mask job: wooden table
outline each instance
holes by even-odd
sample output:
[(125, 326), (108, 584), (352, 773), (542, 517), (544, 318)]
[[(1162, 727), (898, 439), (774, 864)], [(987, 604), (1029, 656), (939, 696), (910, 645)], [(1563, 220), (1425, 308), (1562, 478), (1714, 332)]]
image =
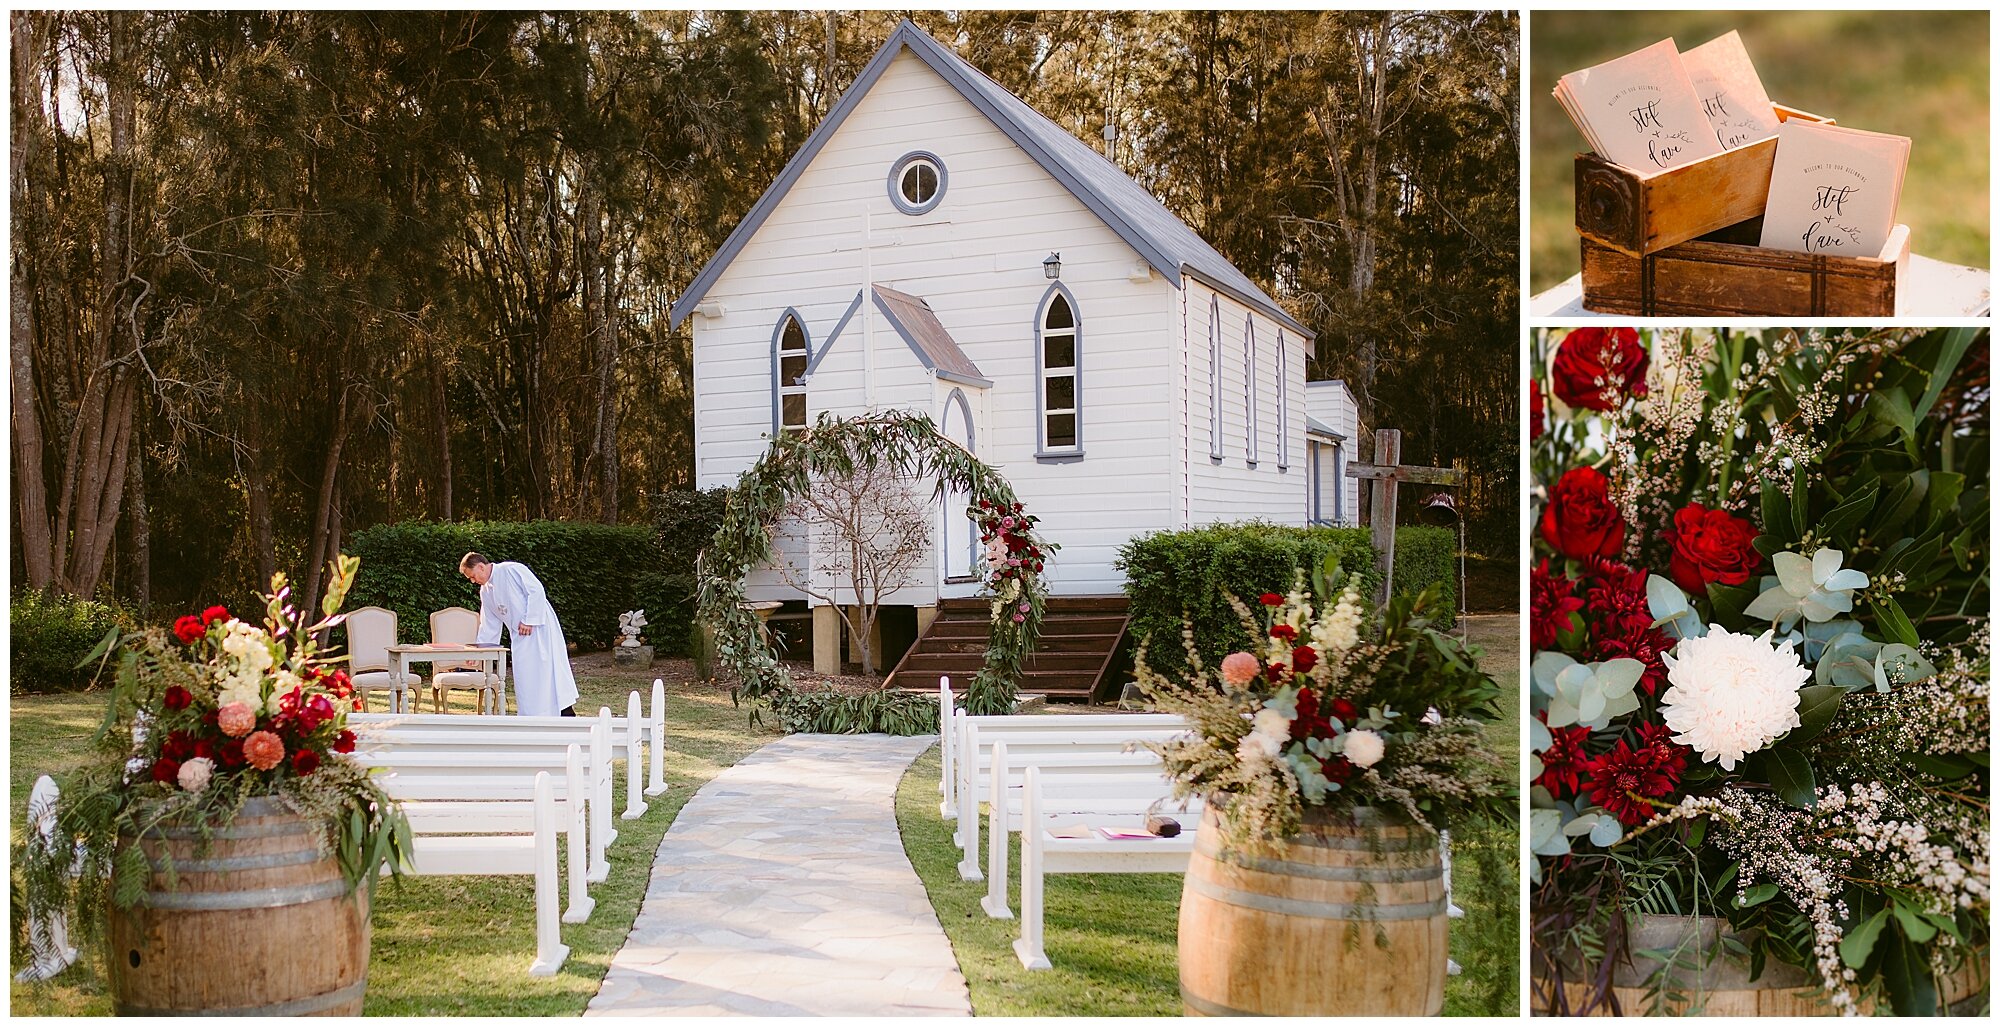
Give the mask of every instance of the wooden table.
[[(1899, 295), (1897, 317), (1979, 317), (1991, 313), (1990, 272), (1985, 269), (1950, 264), (1913, 253)], [(1581, 278), (1579, 274), (1536, 296), (1530, 302), (1530, 317), (1632, 322), (1641, 319), (1636, 315), (1602, 314), (1583, 308), (1581, 301)]]
[[(467, 645), (443, 645), (417, 644), (413, 645), (392, 645), (385, 649), (396, 662), (396, 682), (400, 683), (408, 677), (411, 664), (424, 663), (432, 665), (434, 678), (437, 663), (478, 663), (495, 665), (494, 675), (497, 679), (497, 709), (486, 710), (484, 690), (479, 693), (479, 713), (505, 713), (507, 686), (506, 665), (509, 649), (503, 646), (483, 647)], [(397, 688), (391, 691), (392, 713), (410, 712), (402, 708), (403, 689)]]

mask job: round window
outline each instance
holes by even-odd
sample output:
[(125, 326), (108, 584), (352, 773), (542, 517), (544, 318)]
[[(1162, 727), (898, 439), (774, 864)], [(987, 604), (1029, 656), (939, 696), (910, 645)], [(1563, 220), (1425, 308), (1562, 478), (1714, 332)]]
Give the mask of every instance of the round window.
[(940, 200), (946, 185), (946, 174), (943, 164), (936, 155), (925, 152), (913, 152), (898, 160), (892, 168), (888, 183), (890, 197), (895, 206), (904, 213), (914, 215), (924, 213), (934, 208)]

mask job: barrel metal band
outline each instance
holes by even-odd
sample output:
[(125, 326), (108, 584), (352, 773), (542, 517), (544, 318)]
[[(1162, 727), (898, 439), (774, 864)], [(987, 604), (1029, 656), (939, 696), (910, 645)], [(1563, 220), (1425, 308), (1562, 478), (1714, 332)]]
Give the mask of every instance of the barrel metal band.
[[(171, 861), (174, 873), (221, 873), (245, 870), (269, 869), (314, 863), (326, 858), (314, 849), (301, 849), (294, 851), (261, 855), (202, 859), (178, 859)], [(148, 858), (154, 873), (166, 873), (169, 863), (164, 859)]]
[(122, 1002), (114, 1002), (114, 1012), (120, 1016), (266, 1016), (271, 1017), (304, 1015), (321, 1012), (360, 998), (365, 993), (366, 977), (365, 973), (356, 982), (329, 992), (265, 1006), (198, 1010), (176, 1009), (160, 1009), (137, 1006)]
[(1284, 860), (1262, 858), (1219, 848), (1204, 837), (1197, 841), (1196, 851), (1216, 861), (1250, 870), (1287, 876), (1339, 882), (1412, 883), (1441, 879), (1443, 867), (1437, 862), (1423, 867), (1405, 869), (1370, 867), (1334, 867)]
[(270, 908), (301, 904), (343, 896), (351, 890), (344, 879), (336, 878), (325, 881), (289, 887), (230, 892), (172, 892), (150, 891), (146, 892), (146, 905), (156, 909), (209, 911)]
[(1261, 1017), (1271, 1015), (1240, 1010), (1202, 998), (1191, 992), (1183, 982), (1180, 986), (1180, 993), (1185, 1004), (1205, 1017)]
[(1445, 914), (1446, 902), (1442, 895), (1433, 901), (1399, 904), (1373, 903), (1369, 904), (1329, 903), (1274, 897), (1221, 887), (1198, 877), (1189, 877), (1186, 882), (1187, 888), (1204, 896), (1226, 904), (1268, 912), (1336, 920), (1351, 920), (1371, 922), (1427, 919)]
[[(263, 824), (227, 827), (214, 830), (207, 837), (215, 839), (245, 839), (305, 835), (316, 829), (303, 820), (274, 820)], [(148, 841), (196, 841), (200, 836), (194, 830), (183, 828), (155, 828), (146, 832), (144, 836)]]
[(1372, 837), (1367, 835), (1324, 835), (1309, 833), (1301, 833), (1286, 840), (1292, 844), (1314, 847), (1347, 850), (1363, 850), (1373, 852), (1412, 852), (1436, 848), (1438, 843), (1435, 834), (1425, 833), (1412, 833), (1399, 838)]

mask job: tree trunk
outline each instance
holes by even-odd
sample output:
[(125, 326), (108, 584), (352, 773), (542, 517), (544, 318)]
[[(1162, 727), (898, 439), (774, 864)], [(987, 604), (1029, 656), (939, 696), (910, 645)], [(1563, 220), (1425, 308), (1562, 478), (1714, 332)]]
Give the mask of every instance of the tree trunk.
[(323, 460), (313, 529), (307, 549), (314, 559), (306, 571), (305, 587), (302, 596), (309, 610), (318, 610), (324, 563), (321, 555), (327, 551), (330, 529), (336, 522), (338, 474), (345, 442), (349, 434), (352, 389), (342, 389), (333, 433)]
[(435, 473), (433, 511), (438, 520), (447, 522), (453, 520), (452, 458), (449, 413), (449, 401), (444, 369), (434, 350), (426, 343), (426, 361), (429, 366), (431, 395), (432, 429), (437, 460)]
[[(127, 508), (127, 522), (130, 547), (130, 583), (127, 591), (142, 619), (150, 615), (150, 523), (144, 472), (143, 438), (135, 438), (133, 445), (141, 458), (129, 460), (127, 485), (129, 504)], [(135, 437), (143, 429), (135, 428)]]
[(13, 245), (10, 312), (11, 421), (14, 438), (14, 490), (18, 503), (23, 560), (29, 585), (43, 590), (55, 583), (54, 536), (47, 509), (48, 495), (44, 466), (45, 443), (37, 405), (35, 354), (35, 313), (27, 271), (29, 254), (36, 249), (28, 244), (31, 204), (29, 171), (36, 156), (43, 117), (36, 61), (46, 47), (49, 17), (46, 13), (16, 11), (11, 15), (12, 75), (11, 151)]
[(602, 524), (618, 523), (618, 456), (616, 450), (616, 389), (617, 335), (610, 297), (608, 260), (604, 251), (604, 204), (594, 163), (587, 159), (578, 207), (582, 233), (581, 257), (587, 337), (592, 340), (595, 387), (595, 420), (586, 468), (594, 469), (596, 476), (597, 515)]

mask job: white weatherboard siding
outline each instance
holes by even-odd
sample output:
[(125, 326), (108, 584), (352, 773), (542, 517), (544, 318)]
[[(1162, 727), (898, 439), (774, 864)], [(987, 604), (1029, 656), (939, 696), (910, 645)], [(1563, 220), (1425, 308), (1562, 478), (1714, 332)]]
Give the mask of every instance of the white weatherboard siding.
[[(1359, 460), (1360, 428), (1357, 402), (1350, 390), (1341, 379), (1310, 382), (1306, 387), (1306, 410), (1313, 417), (1342, 435), (1340, 458), (1342, 472), (1347, 463)], [(1359, 523), (1361, 482), (1347, 477), (1340, 482), (1341, 510), (1335, 511), (1330, 507), (1335, 491), (1331, 480), (1335, 475), (1332, 455), (1323, 454), (1324, 465), (1322, 490), (1328, 515), (1351, 525)]]
[[(695, 415), (699, 487), (728, 486), (764, 452), (771, 423), (771, 334), (786, 309), (798, 309), (816, 354), (863, 285), (863, 215), (868, 214), (873, 281), (925, 299), (964, 352), (994, 384), (982, 397), (967, 389), (979, 422), (979, 456), (1005, 474), (1050, 539), (1063, 545), (1047, 570), (1056, 594), (1107, 594), (1122, 591), (1123, 577), (1112, 565), (1118, 546), (1135, 534), (1175, 526), (1172, 390), (1179, 296), (1163, 278), (1128, 279), (1138, 254), (928, 67), (907, 52), (896, 58), (703, 298), (725, 308), (722, 318), (694, 317)], [(875, 405), (938, 412), (937, 395), (915, 357), (873, 303), (865, 302), (816, 369), (807, 389), (809, 411), (859, 415), (868, 409), (862, 371), (864, 333), (872, 339)], [(1037, 461), (1035, 320), (1048, 285), (1040, 262), (1050, 251), (1061, 251), (1063, 283), (1075, 298), (1080, 325), (1083, 460), (1060, 463)], [(892, 162), (913, 149), (934, 152), (946, 165), (946, 192), (935, 210), (913, 217), (898, 212), (888, 199), (886, 177)], [(784, 598), (774, 578), (752, 579), (752, 598)], [(923, 604), (928, 591), (904, 591), (893, 602)], [(933, 590), (938, 570), (930, 566), (916, 586)]]
[[(1299, 526), (1306, 522), (1307, 480), (1302, 442), (1304, 435), (1306, 340), (1287, 330), (1283, 344), (1291, 348), (1286, 385), (1291, 397), (1284, 430), (1292, 440), (1290, 467), (1280, 470), (1278, 456), (1279, 411), (1276, 378), (1279, 325), (1261, 314), (1255, 314), (1257, 463), (1251, 467), (1247, 460), (1244, 340), (1248, 307), (1189, 278), (1186, 308), (1187, 368), (1185, 392), (1188, 526), (1254, 519)], [(1210, 382), (1218, 369), (1221, 376), (1221, 460), (1211, 458)], [(1210, 327), (1212, 309), (1221, 327), (1220, 367), (1211, 367)]]

